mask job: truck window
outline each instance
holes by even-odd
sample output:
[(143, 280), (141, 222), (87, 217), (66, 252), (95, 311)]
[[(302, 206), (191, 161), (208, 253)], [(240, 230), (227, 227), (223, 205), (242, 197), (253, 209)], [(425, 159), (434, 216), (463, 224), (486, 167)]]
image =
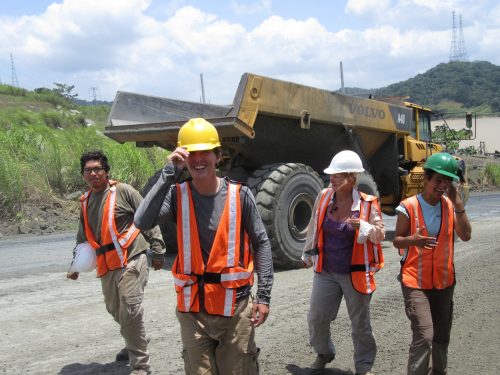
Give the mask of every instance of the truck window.
[(416, 139), (416, 122), (419, 117), (418, 116), (418, 111), (417, 109), (413, 109), (413, 117), (411, 122), (410, 135), (412, 137)]
[(430, 140), (429, 128), (430, 120), (429, 114), (422, 111), (420, 111), (419, 116), (419, 140), (425, 142)]

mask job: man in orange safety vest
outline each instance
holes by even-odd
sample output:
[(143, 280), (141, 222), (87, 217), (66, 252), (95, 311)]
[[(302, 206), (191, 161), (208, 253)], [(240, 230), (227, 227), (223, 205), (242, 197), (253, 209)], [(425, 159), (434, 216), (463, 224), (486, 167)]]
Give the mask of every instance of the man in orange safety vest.
[[(120, 330), (126, 345), (116, 356), (117, 361), (129, 361), (132, 375), (147, 375), (150, 370), (148, 344), (143, 317), (143, 304), (144, 288), (148, 280), (147, 249), (151, 247), (153, 268), (157, 270), (163, 266), (165, 247), (159, 228), (155, 227), (148, 231), (141, 232), (133, 223), (134, 213), (143, 199), (133, 187), (109, 179), (110, 166), (106, 155), (100, 151), (90, 151), (82, 155), (80, 160), (83, 179), (89, 185), (89, 190), (80, 198), (81, 212), (77, 243), (87, 242), (96, 252), (96, 270), (101, 282), (106, 308), (120, 326)], [(79, 273), (71, 272), (67, 277), (74, 280), (78, 279)]]
[[(172, 268), (177, 299), (177, 316), (180, 323), (185, 369), (185, 374), (216, 374), (220, 375), (237, 374), (258, 374), (258, 349), (254, 341), (255, 327), (262, 325), (268, 316), (273, 273), (270, 243), (250, 189), (242, 184), (217, 176), (215, 168), (222, 159), (219, 138), (216, 128), (206, 120), (199, 118), (189, 121), (181, 127), (178, 136), (178, 146), (169, 156), (166, 164), (157, 182), (146, 196), (135, 216), (135, 225), (144, 230), (166, 220), (176, 222), (178, 254)], [(254, 271), (254, 263), (258, 278), (258, 286), (255, 298), (251, 296)], [(191, 176), (187, 181), (179, 181), (185, 167)]]

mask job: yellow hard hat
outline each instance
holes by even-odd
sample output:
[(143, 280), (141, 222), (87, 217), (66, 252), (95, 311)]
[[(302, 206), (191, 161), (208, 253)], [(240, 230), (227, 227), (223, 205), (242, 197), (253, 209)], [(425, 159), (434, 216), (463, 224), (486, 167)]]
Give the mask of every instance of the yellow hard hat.
[(202, 118), (194, 118), (185, 123), (179, 130), (177, 146), (180, 147), (186, 147), (188, 152), (197, 151), (210, 150), (221, 146), (216, 128), (209, 122)]

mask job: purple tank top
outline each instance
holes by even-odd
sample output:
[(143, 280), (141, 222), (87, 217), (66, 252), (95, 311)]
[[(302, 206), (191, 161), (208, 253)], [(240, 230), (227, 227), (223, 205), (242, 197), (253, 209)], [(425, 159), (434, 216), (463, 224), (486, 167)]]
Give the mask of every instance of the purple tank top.
[[(350, 225), (342, 221), (336, 221), (332, 219), (326, 213), (322, 228), (323, 230), (324, 246), (323, 267), (323, 271), (344, 274), (350, 273), (350, 267), (355, 234), (355, 229)], [(359, 211), (352, 211), (353, 217), (359, 218)]]

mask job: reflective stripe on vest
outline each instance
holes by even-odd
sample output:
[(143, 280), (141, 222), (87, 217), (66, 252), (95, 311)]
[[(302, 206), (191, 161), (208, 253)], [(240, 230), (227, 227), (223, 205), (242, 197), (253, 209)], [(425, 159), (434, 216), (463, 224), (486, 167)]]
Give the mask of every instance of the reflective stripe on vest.
[[(333, 189), (327, 189), (323, 194), (320, 200), (318, 208), (318, 216), (316, 222), (316, 227), (313, 235), (316, 240), (318, 251), (319, 248), (323, 249), (323, 235), (319, 236), (320, 233), (322, 233), (322, 227), (323, 223), (329, 203), (332, 198), (333, 194)], [(314, 270), (317, 272), (321, 272), (322, 268), (323, 258), (323, 251), (319, 251), (313, 258), (314, 266)]]
[[(200, 312), (198, 289), (203, 284), (205, 310), (210, 314), (228, 316), (233, 316), (235, 304), (237, 288), (253, 283), (253, 262), (250, 252), (248, 235), (244, 232), (242, 245), (240, 238), (242, 230), (241, 221), (240, 185), (229, 183), (225, 205), (206, 266), (203, 261), (196, 220), (189, 182), (177, 184), (177, 228), (179, 248), (178, 255), (172, 268), (177, 295), (177, 302), (178, 310), (182, 312)], [(239, 266), (241, 250), (243, 253), (243, 267)]]
[[(407, 249), (400, 249), (400, 253), (404, 251), (404, 257), (402, 260), (402, 268), (401, 272), (403, 284), (408, 287), (418, 289), (444, 289), (454, 284), (455, 279), (453, 262), (454, 244), (453, 238), (454, 234), (454, 221), (453, 205), (447, 197), (441, 197), (441, 222), (439, 232), (437, 236), (437, 245), (432, 249), (426, 249), (415, 246), (411, 246)], [(422, 228), (421, 236), (429, 236), (423, 216), (420, 204), (416, 196), (407, 199), (402, 202), (408, 213), (410, 221), (410, 233), (415, 233)]]
[[(380, 244), (374, 244), (368, 240), (363, 244), (356, 243), (359, 233), (359, 229), (356, 229), (354, 239), (350, 270), (351, 279), (354, 289), (363, 294), (371, 294), (376, 288), (374, 274), (384, 266), (384, 259), (381, 246)], [(315, 272), (322, 272), (322, 267), (324, 252), (323, 230), (322, 229), (324, 219), (327, 212), (327, 208), (334, 191), (330, 188), (323, 192), (318, 208), (317, 215), (316, 241), (318, 250), (318, 254), (314, 257), (314, 268)], [(380, 211), (376, 197), (359, 192), (360, 196), (360, 210), (359, 219), (368, 222), (372, 204), (376, 206), (377, 210)]]
[(88, 213), (87, 209), (89, 200), (91, 195), (90, 191), (86, 192), (80, 199), (86, 239), (96, 251), (97, 274), (98, 278), (104, 276), (108, 271), (122, 268), (127, 265), (127, 249), (141, 232), (132, 223), (122, 234), (117, 230), (115, 220), (116, 188), (114, 184), (110, 189), (104, 205), (104, 209), (101, 221), (100, 243), (98, 243), (90, 227), (88, 220)]

